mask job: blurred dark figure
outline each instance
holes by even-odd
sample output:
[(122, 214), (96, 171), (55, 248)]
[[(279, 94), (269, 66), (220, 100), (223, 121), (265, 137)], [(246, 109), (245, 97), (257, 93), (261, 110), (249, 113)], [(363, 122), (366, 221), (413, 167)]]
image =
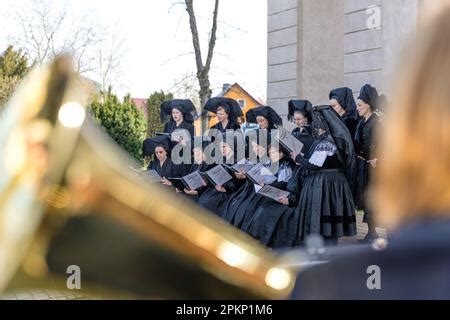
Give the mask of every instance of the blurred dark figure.
[[(389, 230), (390, 237), (385, 250), (369, 250), (343, 256), (329, 263), (308, 269), (300, 274), (292, 297), (298, 299), (450, 299), (450, 105), (450, 7), (446, 7), (425, 30), (424, 34), (413, 42), (417, 47), (408, 50), (408, 61), (400, 70), (397, 86), (393, 88), (392, 107), (386, 110), (386, 117), (383, 121), (383, 130), (379, 132), (379, 144), (376, 148), (381, 159), (374, 174), (373, 186), (371, 193), (377, 221)], [(371, 246), (378, 245), (378, 239)]]

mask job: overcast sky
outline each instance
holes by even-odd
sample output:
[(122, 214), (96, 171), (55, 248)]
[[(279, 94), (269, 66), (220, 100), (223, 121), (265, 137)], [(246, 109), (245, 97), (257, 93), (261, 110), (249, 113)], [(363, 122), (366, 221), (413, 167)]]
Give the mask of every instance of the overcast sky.
[[(194, 59), (192, 45), (192, 40), (189, 28), (187, 13), (183, 4), (175, 4), (184, 1), (176, 0), (128, 0), (124, 1), (112, 0), (78, 0), (69, 2), (71, 11), (75, 16), (89, 11), (98, 23), (106, 27), (112, 27), (116, 25), (124, 37), (125, 54), (122, 65), (122, 74), (120, 82), (124, 84), (124, 88), (117, 88), (120, 94), (130, 92), (133, 97), (146, 97), (154, 90), (168, 90), (187, 73), (196, 72)], [(211, 74), (212, 87), (216, 94), (224, 83), (239, 83), (256, 98), (265, 99), (266, 94), (267, 28), (267, 0), (220, 0), (218, 39)], [(8, 42), (8, 36), (14, 35), (20, 27), (10, 19), (17, 10), (26, 10), (30, 0), (0, 0), (2, 11), (0, 15), (0, 50), (4, 50)], [(214, 0), (195, 0), (194, 2), (205, 59)], [(47, 0), (57, 6), (62, 0)]]

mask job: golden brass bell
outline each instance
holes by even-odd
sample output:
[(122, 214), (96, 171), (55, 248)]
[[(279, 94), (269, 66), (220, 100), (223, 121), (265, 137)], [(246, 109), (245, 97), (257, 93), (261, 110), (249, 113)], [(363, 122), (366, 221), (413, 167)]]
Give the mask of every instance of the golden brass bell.
[(184, 202), (157, 186), (149, 184), (128, 167), (136, 166), (89, 117), (85, 108), (88, 102), (88, 87), (73, 71), (69, 57), (59, 57), (50, 65), (33, 70), (20, 87), (10, 102), (0, 123), (0, 219), (0, 291), (42, 287), (66, 289), (67, 270), (71, 265), (80, 266), (82, 281), (81, 291), (88, 296), (120, 298), (262, 298), (275, 299), (287, 297), (292, 289), (295, 278), (292, 270), (281, 266), (279, 258), (250, 237), (192, 204)]

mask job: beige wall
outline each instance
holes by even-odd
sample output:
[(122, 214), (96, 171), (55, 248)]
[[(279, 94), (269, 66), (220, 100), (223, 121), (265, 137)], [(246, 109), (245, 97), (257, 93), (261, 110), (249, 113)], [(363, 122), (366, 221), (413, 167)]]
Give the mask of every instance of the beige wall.
[(344, 79), (344, 59), (343, 55), (344, 43), (344, 36), (342, 32), (344, 25), (344, 21), (342, 13), (344, 9), (344, 2), (341, 0), (301, 0), (298, 7), (300, 19), (299, 30), (299, 66), (298, 68), (299, 78), (298, 97), (311, 100), (315, 104), (323, 104), (328, 102), (328, 93), (329, 89), (340, 85)]
[[(425, 17), (437, 12), (443, 4), (448, 4), (450, 0), (268, 0), (268, 76), (267, 103), (272, 106), (282, 115), (287, 114), (287, 101), (296, 98), (309, 99), (315, 104), (327, 103), (329, 89), (340, 86), (349, 86), (356, 94), (365, 83), (369, 83), (377, 87), (380, 92), (389, 92), (389, 81), (398, 59), (407, 40), (415, 33), (417, 26)], [(368, 6), (378, 6), (381, 16), (379, 28), (368, 28), (367, 22), (372, 12), (368, 12)]]

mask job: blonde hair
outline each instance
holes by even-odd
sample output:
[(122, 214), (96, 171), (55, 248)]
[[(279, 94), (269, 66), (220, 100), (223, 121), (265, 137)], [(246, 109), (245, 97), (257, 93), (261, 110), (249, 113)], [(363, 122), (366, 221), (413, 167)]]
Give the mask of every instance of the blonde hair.
[(415, 42), (415, 47), (409, 51), (408, 61), (403, 68), (398, 69), (399, 77), (393, 92), (392, 102), (387, 110), (379, 132), (378, 140), (379, 144), (376, 153), (379, 157), (378, 166), (374, 171), (374, 183), (370, 194), (373, 206), (379, 223), (393, 229), (402, 223), (426, 217), (435, 217), (450, 216), (450, 7), (446, 7), (431, 25), (424, 28), (423, 33)]

